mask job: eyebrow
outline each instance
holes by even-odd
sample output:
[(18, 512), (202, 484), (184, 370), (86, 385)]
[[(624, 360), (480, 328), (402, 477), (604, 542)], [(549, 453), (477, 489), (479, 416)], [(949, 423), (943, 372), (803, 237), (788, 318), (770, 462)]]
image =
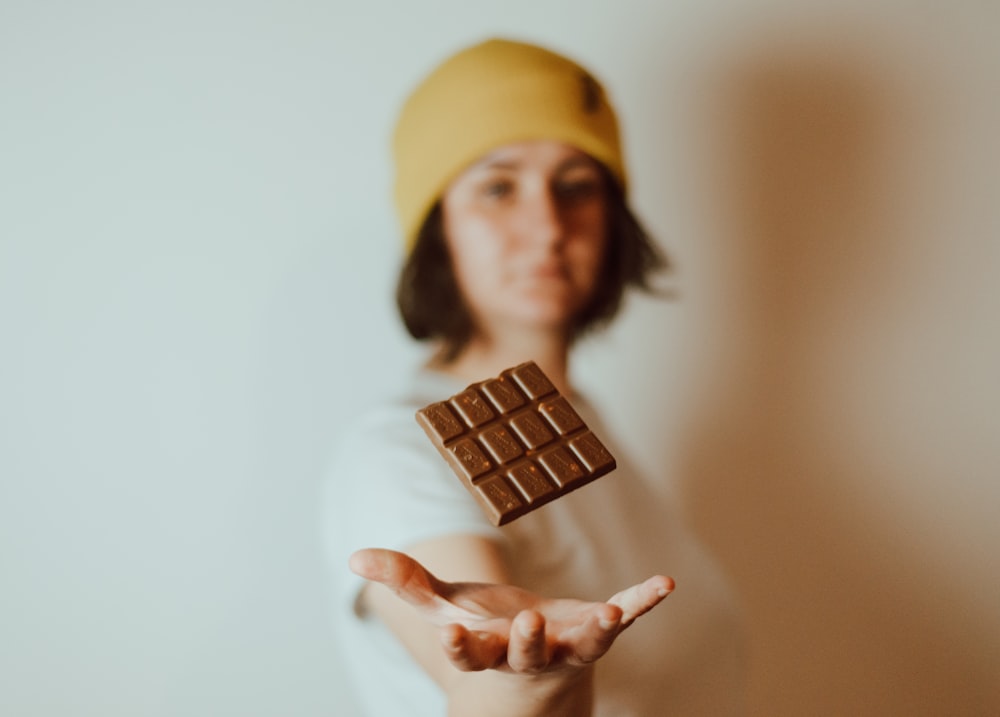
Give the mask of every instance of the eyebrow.
[(502, 158), (497, 158), (491, 159), (487, 157), (475, 165), (478, 169), (517, 169), (521, 164), (518, 160), (514, 160)]
[[(492, 169), (511, 170), (519, 169), (522, 164), (521, 160), (502, 157), (491, 158), (488, 156), (474, 166), (478, 169), (488, 170)], [(579, 167), (596, 168), (598, 162), (585, 154), (570, 156), (558, 164), (555, 169), (556, 172), (561, 172)]]

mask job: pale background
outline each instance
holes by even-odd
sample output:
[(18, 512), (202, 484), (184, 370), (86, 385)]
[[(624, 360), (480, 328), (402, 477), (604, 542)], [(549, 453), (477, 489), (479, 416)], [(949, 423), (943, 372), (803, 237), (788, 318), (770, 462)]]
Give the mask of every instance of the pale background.
[(0, 714), (14, 716), (184, 717), (353, 715), (326, 620), (316, 497), (330, 442), (360, 407), (416, 355), (395, 323), (390, 293), (399, 250), (388, 199), (388, 131), (402, 94), (431, 64), (468, 41), (500, 33), (548, 43), (590, 64), (621, 108), (638, 211), (675, 260), (674, 302), (634, 301), (614, 332), (583, 348), (578, 373), (648, 469), (661, 471), (743, 591), (753, 649), (749, 700), (758, 715), (995, 715), (1000, 713), (1000, 314), (1000, 83), (1000, 5), (993, 2), (844, 2), (675, 0), (362, 2), (193, 0), (169, 2), (2, 0), (0, 27)]

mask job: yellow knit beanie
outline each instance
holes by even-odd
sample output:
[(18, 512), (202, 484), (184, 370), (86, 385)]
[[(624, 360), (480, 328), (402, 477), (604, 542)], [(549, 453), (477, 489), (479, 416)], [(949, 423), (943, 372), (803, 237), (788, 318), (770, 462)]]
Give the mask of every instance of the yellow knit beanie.
[(587, 153), (605, 165), (625, 191), (626, 174), (615, 113), (601, 85), (585, 69), (572, 60), (541, 47), (504, 39), (491, 39), (458, 52), (433, 70), (417, 87), (402, 106), (393, 137), (396, 207), (407, 250), (411, 249), (426, 216), (454, 177), (489, 151), (512, 142), (540, 139), (561, 140)]

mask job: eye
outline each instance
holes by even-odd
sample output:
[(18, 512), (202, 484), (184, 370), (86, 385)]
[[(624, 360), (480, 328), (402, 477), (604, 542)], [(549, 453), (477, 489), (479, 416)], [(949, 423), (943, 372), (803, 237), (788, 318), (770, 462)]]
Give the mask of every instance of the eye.
[(514, 184), (511, 180), (502, 178), (496, 178), (484, 181), (480, 187), (480, 194), (489, 199), (503, 199), (512, 195), (515, 189)]
[(603, 185), (599, 177), (586, 176), (559, 180), (555, 185), (554, 190), (557, 197), (562, 201), (569, 203), (575, 203), (590, 199), (601, 194), (603, 190)]

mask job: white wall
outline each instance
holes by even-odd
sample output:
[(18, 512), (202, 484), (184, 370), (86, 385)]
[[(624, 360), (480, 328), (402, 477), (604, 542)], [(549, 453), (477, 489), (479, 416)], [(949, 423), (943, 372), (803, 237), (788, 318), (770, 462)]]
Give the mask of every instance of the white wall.
[(330, 441), (361, 405), (415, 355), (394, 321), (390, 293), (398, 246), (389, 206), (387, 134), (402, 92), (431, 64), (465, 42), (496, 32), (547, 42), (580, 58), (605, 79), (622, 110), (639, 211), (677, 262), (675, 302), (636, 301), (614, 332), (582, 349), (579, 377), (626, 429), (639, 461), (661, 471), (744, 590), (754, 647), (750, 698), (757, 714), (996, 714), (1000, 708), (999, 415), (1000, 209), (998, 5), (982, 2), (803, 3), (799, 1), (433, 2), (7, 2), (0, 14), (0, 714), (23, 716), (352, 715), (326, 623), (315, 497)]

